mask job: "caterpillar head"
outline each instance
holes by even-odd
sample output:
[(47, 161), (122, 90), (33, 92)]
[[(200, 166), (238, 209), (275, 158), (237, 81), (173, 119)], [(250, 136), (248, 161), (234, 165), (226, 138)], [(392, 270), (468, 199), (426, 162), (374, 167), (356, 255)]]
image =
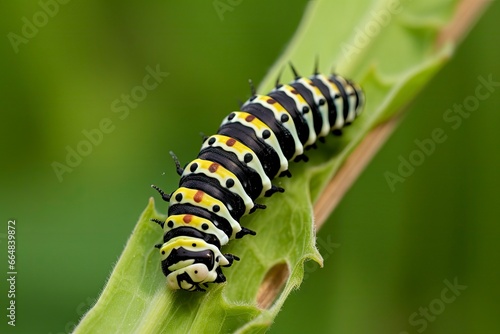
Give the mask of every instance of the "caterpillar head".
[(162, 260), (161, 268), (163, 272), (167, 277), (167, 284), (170, 289), (181, 289), (191, 291), (203, 291), (202, 284), (206, 286), (206, 283), (220, 283), (226, 281), (219, 266), (227, 266), (230, 262), (220, 252), (218, 248), (198, 238), (183, 237), (179, 237), (170, 240), (163, 245), (160, 249)]
[(167, 277), (167, 284), (169, 288), (173, 290), (177, 289), (181, 289), (189, 291), (203, 291), (202, 287), (201, 289), (200, 284), (205, 283), (210, 283), (214, 281), (210, 279), (211, 273), (207, 266), (201, 263), (196, 263), (170, 273)]

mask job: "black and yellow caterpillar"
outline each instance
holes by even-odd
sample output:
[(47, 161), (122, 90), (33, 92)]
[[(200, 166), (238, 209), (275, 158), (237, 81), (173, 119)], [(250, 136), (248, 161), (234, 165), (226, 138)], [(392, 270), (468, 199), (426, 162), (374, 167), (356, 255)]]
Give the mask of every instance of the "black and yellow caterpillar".
[(361, 113), (364, 103), (364, 93), (358, 85), (336, 74), (325, 76), (316, 72), (309, 78), (299, 76), (292, 65), (296, 80), (289, 84), (278, 84), (268, 95), (257, 95), (252, 87), (252, 97), (242, 105), (239, 111), (232, 112), (224, 119), (216, 134), (205, 138), (199, 156), (182, 168), (173, 154), (180, 177), (179, 188), (171, 194), (167, 194), (157, 187), (152, 185), (170, 204), (166, 221), (152, 219), (164, 229), (163, 243), (156, 245), (160, 250), (162, 271), (166, 275), (169, 288), (193, 291), (204, 291), (201, 285), (208, 287), (207, 283), (221, 283), (227, 281), (220, 267), (230, 267), (238, 257), (232, 254), (221, 254), (221, 248), (231, 239), (240, 238), (247, 234), (255, 235), (257, 233), (239, 225), (241, 217), (265, 206), (255, 203), (257, 198), (285, 190), (270, 183), (277, 176), (291, 176), (288, 170), (288, 161), (308, 161), (303, 150), (315, 146), (316, 140), (322, 140), (331, 133), (338, 134), (344, 126), (349, 125)]

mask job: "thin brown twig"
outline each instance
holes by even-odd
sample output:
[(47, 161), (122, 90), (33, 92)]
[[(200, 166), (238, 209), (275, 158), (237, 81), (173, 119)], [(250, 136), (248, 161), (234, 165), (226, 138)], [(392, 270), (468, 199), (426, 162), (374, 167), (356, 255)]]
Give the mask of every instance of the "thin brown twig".
[(436, 41), (436, 46), (439, 48), (449, 41), (459, 44), (465, 37), (476, 21), (486, 9), (493, 0), (462, 0), (458, 5), (452, 20), (447, 26), (442, 29)]
[(395, 117), (390, 120), (380, 125), (370, 132), (349, 156), (343, 165), (328, 184), (315, 204), (314, 209), (315, 225), (317, 231), (320, 228), (340, 201), (344, 195), (374, 156), (395, 128), (399, 122), (400, 117)]

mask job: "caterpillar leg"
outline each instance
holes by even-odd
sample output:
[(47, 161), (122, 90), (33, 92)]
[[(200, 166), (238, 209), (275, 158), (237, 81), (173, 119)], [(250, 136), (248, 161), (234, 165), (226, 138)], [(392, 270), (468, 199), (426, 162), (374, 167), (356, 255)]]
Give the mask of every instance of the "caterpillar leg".
[(294, 162), (298, 162), (302, 161), (307, 162), (309, 161), (309, 158), (305, 155), (304, 154), (297, 156), (294, 160)]
[(274, 193), (278, 192), (282, 193), (286, 190), (285, 189), (274, 185), (272, 185), (272, 188), (267, 191), (266, 190), (265, 197), (269, 197), (273, 195)]
[(230, 267), (233, 263), (235, 261), (240, 261), (240, 258), (237, 256), (236, 255), (227, 253), (228, 254), (224, 254), (224, 256), (229, 262), (229, 264), (223, 266), (226, 267)]
[(287, 170), (282, 172), (279, 175), (279, 177), (285, 177), (285, 176), (289, 178), (293, 177), (292, 176), (292, 174)]
[(254, 207), (251, 209), (249, 213), (253, 213), (254, 212), (258, 209), (266, 209), (267, 207), (267, 206), (262, 204), (254, 203)]
[(217, 273), (217, 277), (215, 281), (213, 282), (216, 283), (222, 283), (226, 281), (226, 277), (225, 276), (222, 272), (221, 268), (219, 268), (221, 267), (217, 268), (216, 273)]
[[(221, 269), (221, 267), (218, 267), (216, 270), (217, 277), (213, 283), (222, 283), (226, 281), (226, 278)], [(226, 267), (230, 267), (235, 260), (238, 261), (241, 259), (235, 255), (231, 254), (224, 254), (224, 256), (229, 262), (229, 264), (223, 266)]]
[[(239, 239), (248, 234), (251, 235), (256, 235), (256, 232), (247, 228), (246, 228), (242, 226), (241, 229), (242, 230), (238, 232), (235, 237), (237, 239)], [(238, 259), (239, 261), (239, 258)]]

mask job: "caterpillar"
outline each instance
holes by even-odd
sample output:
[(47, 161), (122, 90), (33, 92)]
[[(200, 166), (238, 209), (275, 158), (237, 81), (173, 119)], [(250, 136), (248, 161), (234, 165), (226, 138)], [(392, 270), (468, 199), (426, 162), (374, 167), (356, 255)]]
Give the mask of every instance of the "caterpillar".
[(216, 134), (205, 138), (197, 158), (182, 168), (176, 156), (172, 153), (180, 179), (178, 188), (171, 194), (166, 193), (156, 186), (152, 185), (169, 204), (167, 220), (151, 219), (164, 229), (163, 242), (154, 246), (160, 250), (161, 268), (167, 279), (167, 286), (172, 290), (204, 291), (209, 283), (221, 283), (227, 281), (221, 268), (229, 267), (240, 258), (235, 255), (222, 253), (220, 249), (232, 239), (239, 239), (246, 235), (256, 235), (254, 231), (240, 225), (240, 217), (266, 207), (254, 201), (262, 196), (268, 197), (277, 192), (283, 193), (284, 189), (272, 184), (271, 180), (276, 177), (291, 176), (288, 170), (289, 161), (309, 161), (304, 151), (309, 148), (315, 148), (318, 140), (323, 142), (325, 137), (331, 133), (339, 135), (341, 130), (361, 114), (365, 100), (364, 93), (359, 85), (337, 74), (325, 75), (318, 73), (317, 66), (310, 78), (300, 76), (290, 63), (295, 79), (289, 84), (280, 84), (278, 80), (274, 89), (266, 95), (258, 95), (250, 82), (252, 96), (236, 111), (229, 114), (223, 121)]

